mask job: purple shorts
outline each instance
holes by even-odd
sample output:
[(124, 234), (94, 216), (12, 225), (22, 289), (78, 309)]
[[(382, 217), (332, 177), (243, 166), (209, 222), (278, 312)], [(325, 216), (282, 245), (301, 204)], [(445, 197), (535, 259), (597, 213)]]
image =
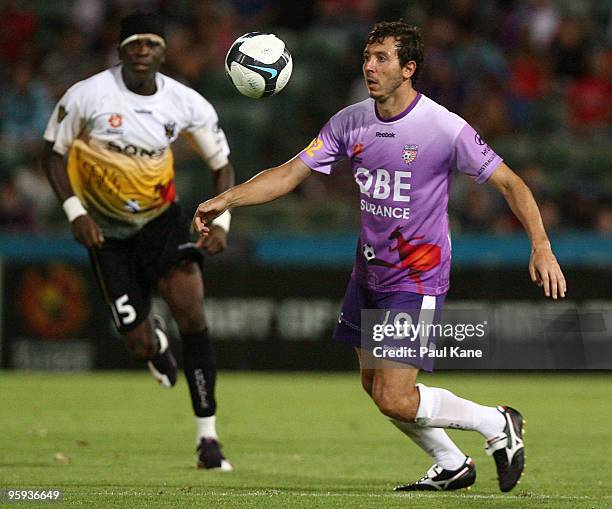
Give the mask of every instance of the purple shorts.
[[(335, 340), (351, 344), (356, 347), (367, 349), (376, 344), (371, 342), (371, 336), (362, 334), (362, 310), (381, 310), (382, 317), (387, 309), (397, 313), (410, 315), (413, 324), (423, 323), (423, 316), (428, 316), (428, 323), (435, 323), (439, 321), (446, 293), (436, 296), (429, 296), (405, 291), (381, 292), (368, 289), (360, 285), (355, 279), (351, 278), (346, 290), (340, 315), (333, 334)], [(430, 334), (420, 343), (416, 342), (414, 346), (414, 354), (398, 362), (403, 362), (429, 372), (433, 371), (433, 356), (424, 355), (420, 346), (431, 348), (435, 347), (435, 338), (434, 334)]]

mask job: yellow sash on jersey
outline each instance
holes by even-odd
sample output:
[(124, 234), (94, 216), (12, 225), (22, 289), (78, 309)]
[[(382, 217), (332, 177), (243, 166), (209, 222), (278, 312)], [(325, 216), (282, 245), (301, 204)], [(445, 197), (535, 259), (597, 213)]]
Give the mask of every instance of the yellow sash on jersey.
[(71, 147), (67, 166), (69, 178), (76, 195), (85, 203), (88, 208), (92, 207), (103, 216), (140, 226), (162, 213), (176, 197), (172, 151), (168, 148), (164, 153), (154, 158), (147, 155), (128, 155), (107, 149), (99, 142), (91, 140), (89, 144), (81, 140), (76, 140)]

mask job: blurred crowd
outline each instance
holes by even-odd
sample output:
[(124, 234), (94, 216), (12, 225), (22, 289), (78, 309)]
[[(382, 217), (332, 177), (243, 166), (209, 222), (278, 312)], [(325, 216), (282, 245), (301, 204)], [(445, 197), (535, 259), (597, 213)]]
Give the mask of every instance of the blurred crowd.
[[(366, 96), (360, 73), (361, 57), (365, 36), (375, 21), (401, 18), (422, 27), (426, 51), (426, 68), (420, 90), (469, 121), (529, 184), (538, 200), (546, 226), (552, 231), (589, 230), (612, 235), (611, 123), (612, 27), (610, 1), (496, 0), (397, 1), (393, 0), (153, 0), (0, 0), (0, 229), (17, 231), (68, 228), (38, 163), (43, 130), (54, 105), (70, 85), (117, 62), (116, 52), (119, 18), (135, 10), (160, 12), (168, 21), (168, 57), (164, 72), (196, 88), (216, 106), (231, 144), (240, 181), (267, 165), (280, 163), (307, 143), (333, 112)], [(272, 31), (284, 39), (294, 55), (294, 74), (288, 88), (275, 98), (245, 103), (224, 79), (224, 56), (235, 38), (248, 31)], [(458, 178), (454, 182), (450, 209), (455, 231), (510, 233), (521, 228), (500, 198), (486, 187)], [(331, 178), (313, 177), (294, 195), (292, 203), (306, 203), (305, 211), (331, 201), (337, 209), (354, 208), (355, 188), (348, 173), (339, 168)], [(191, 162), (179, 147), (177, 161), (188, 168)], [(345, 217), (332, 227), (345, 228)]]

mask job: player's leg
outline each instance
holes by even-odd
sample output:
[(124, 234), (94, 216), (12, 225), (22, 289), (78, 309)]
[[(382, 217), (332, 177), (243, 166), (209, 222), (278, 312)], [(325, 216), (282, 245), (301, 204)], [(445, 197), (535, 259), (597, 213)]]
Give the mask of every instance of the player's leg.
[[(498, 472), (499, 486), (502, 491), (510, 491), (519, 480), (524, 467), (524, 448), (522, 438), (523, 418), (515, 409), (504, 407), (487, 407), (459, 397), (445, 389), (425, 386), (424, 384), (415, 384), (417, 369), (408, 366), (386, 361), (378, 362), (382, 367), (374, 370), (371, 382), (371, 394), (380, 411), (391, 419), (394, 424), (408, 435), (415, 432), (419, 434), (419, 429), (436, 429), (447, 428), (477, 431), (487, 439), (485, 446), (487, 453), (494, 456)], [(443, 455), (447, 455), (444, 463), (436, 462), (445, 472), (437, 472), (435, 467), (419, 482), (398, 489), (420, 489), (424, 481), (431, 490), (432, 475), (436, 473), (436, 478), (445, 481), (454, 477), (452, 468), (460, 458), (457, 452), (453, 456), (451, 442), (441, 450)], [(462, 479), (453, 485), (442, 484), (438, 485), (434, 489), (454, 489), (465, 486), (466, 479)], [(467, 459), (465, 465), (459, 466), (460, 470), (469, 469), (471, 461)], [(427, 444), (423, 448), (427, 451)]]
[[(427, 387), (422, 384), (417, 384), (417, 389), (411, 388), (411, 398), (418, 401), (418, 406), (414, 403), (408, 408), (402, 399), (385, 398), (384, 408), (393, 418), (396, 412), (401, 412), (401, 418), (425, 427), (434, 428), (449, 428), (478, 431), (486, 438), (485, 450), (494, 457), (497, 467), (500, 489), (507, 492), (518, 482), (524, 466), (524, 448), (522, 438), (523, 418), (516, 410), (504, 407), (490, 407), (481, 405), (459, 397), (446, 389)], [(435, 296), (426, 296), (405, 292), (378, 293), (374, 292), (373, 299), (378, 309), (408, 311), (412, 318), (413, 323), (436, 323), (440, 318), (440, 313), (444, 300), (444, 295)], [(426, 356), (415, 359), (407, 360), (426, 371), (433, 370), (433, 358)], [(421, 346), (433, 347), (436, 338), (419, 335)]]
[[(475, 482), (476, 474), (474, 462), (460, 450), (443, 429), (422, 427), (412, 421), (405, 420), (401, 417), (394, 401), (400, 401), (399, 406), (403, 407), (407, 413), (413, 411), (418, 402), (415, 398), (415, 381), (419, 369), (405, 365), (399, 366), (388, 363), (389, 369), (361, 368), (362, 384), (379, 408), (399, 430), (407, 436), (426, 453), (435, 460), (434, 466), (417, 482), (396, 488), (397, 491), (420, 490), (450, 490), (468, 487)], [(362, 361), (362, 357), (372, 355), (366, 351), (356, 348), (361, 365), (372, 365)], [(388, 406), (393, 406), (394, 417), (388, 415)]]
[(134, 263), (133, 253), (134, 243), (128, 240), (108, 239), (102, 248), (90, 250), (90, 258), (95, 275), (104, 298), (109, 306), (114, 323), (125, 342), (127, 349), (133, 357), (148, 361), (149, 368), (159, 383), (167, 387), (173, 386), (176, 381), (176, 362), (169, 349), (166, 335), (159, 327), (156, 322), (149, 319), (150, 301), (150, 291), (145, 281), (139, 275)]
[(499, 486), (502, 492), (510, 491), (519, 481), (524, 468), (524, 449), (523, 436), (524, 419), (518, 411), (510, 407), (494, 407), (484, 406), (469, 400), (464, 399), (445, 389), (417, 384), (420, 398), (418, 407), (414, 419), (420, 426), (477, 431), (486, 438), (485, 449), (488, 454), (493, 456), (497, 467)]
[[(437, 428), (427, 428), (420, 426), (414, 422), (409, 422), (403, 419), (389, 417), (390, 422), (396, 426), (399, 430), (410, 438), (442, 467), (449, 470), (456, 470), (464, 463), (466, 456), (455, 444), (443, 429)], [(361, 368), (361, 380), (365, 391), (373, 398), (374, 388), (375, 369)], [(400, 374), (403, 379), (398, 382), (403, 386), (413, 387), (418, 370), (411, 368), (404, 375)], [(356, 348), (357, 354), (361, 364), (362, 349)], [(376, 390), (381, 390), (380, 384)]]
[[(423, 478), (419, 484), (419, 489), (454, 489), (467, 486), (475, 481), (475, 472), (473, 464), (458, 448), (443, 429), (422, 427), (413, 422), (398, 418), (388, 419), (403, 433), (413, 441), (437, 463), (432, 468), (439, 468), (440, 472), (432, 473), (433, 482)], [(393, 381), (379, 377), (375, 384), (376, 364), (369, 357), (372, 353), (361, 348), (361, 310), (373, 308), (376, 306), (370, 299), (367, 291), (351, 279), (347, 288), (339, 321), (334, 332), (334, 339), (353, 344), (359, 360), (362, 387), (369, 396), (374, 398), (374, 393), (381, 402), (385, 384)], [(402, 364), (402, 369), (392, 370), (398, 372), (397, 388), (392, 389), (403, 397), (406, 390), (411, 388), (413, 393), (418, 370)], [(414, 406), (415, 402), (408, 399), (405, 403)]]
[(388, 368), (375, 369), (372, 381), (372, 397), (381, 412), (389, 418), (410, 422), (414, 422), (423, 427), (444, 428), (478, 431), (487, 439), (491, 439), (503, 431), (505, 421), (499, 410), (495, 407), (484, 406), (459, 397), (445, 389), (425, 386), (424, 384), (415, 384), (417, 368), (388, 361), (376, 361), (383, 365), (388, 364)]
[(167, 388), (171, 388), (176, 384), (177, 378), (177, 363), (171, 348), (169, 342), (164, 321), (160, 316), (154, 315), (146, 322), (150, 323), (153, 330), (159, 346), (158, 352), (149, 360), (147, 364), (150, 372), (160, 385)]
[(176, 322), (183, 342), (183, 362), (184, 372), (188, 383), (196, 420), (198, 452), (198, 468), (219, 468), (223, 470), (231, 470), (232, 466), (222, 454), (216, 429), (215, 415), (216, 409), (215, 389), (216, 381), (216, 366), (213, 347), (209, 337), (204, 312), (204, 286), (200, 265), (191, 259), (183, 259), (159, 280), (159, 292), (167, 303)]
[[(450, 428), (479, 431), (487, 440), (487, 451), (495, 456), (501, 489), (507, 491), (517, 482), (523, 467), (523, 447), (520, 434), (522, 430), (522, 419), (516, 411), (484, 406), (458, 397), (448, 390), (427, 387), (422, 384), (415, 384), (418, 370), (410, 365), (429, 371), (433, 370), (433, 357), (418, 355), (399, 363), (379, 359), (366, 365), (380, 367), (374, 370), (372, 385), (372, 397), (383, 414), (400, 422), (414, 423), (423, 428)], [(376, 309), (385, 310), (384, 323), (395, 323), (401, 317), (410, 316), (412, 323), (437, 323), (445, 296), (425, 296), (408, 292), (371, 292), (371, 299)], [(416, 338), (420, 346), (433, 347), (436, 338), (420, 335)], [(384, 345), (395, 349), (395, 340), (391, 340)], [(389, 364), (399, 369), (388, 369)], [(514, 449), (510, 450), (506, 447), (509, 443)], [(506, 438), (509, 433), (514, 434), (510, 439)], [(414, 350), (420, 354), (421, 348)]]
[[(372, 396), (380, 411), (394, 421), (401, 423), (413, 423), (414, 429), (434, 429), (447, 428), (477, 431), (487, 438), (486, 447), (487, 453), (493, 455), (497, 466), (500, 489), (505, 492), (511, 490), (519, 480), (524, 466), (524, 450), (522, 438), (523, 418), (515, 409), (503, 407), (487, 407), (459, 397), (447, 390), (418, 384), (414, 385), (414, 377), (404, 368), (375, 370), (372, 382)], [(418, 482), (400, 489), (417, 489)], [(436, 473), (435, 469), (425, 477), (431, 478), (431, 473)], [(446, 487), (438, 489), (450, 489)]]
[(367, 394), (372, 398), (372, 394), (374, 375), (374, 369), (368, 368), (363, 367), (362, 359), (362, 349), (359, 347), (355, 347), (355, 351), (357, 355), (360, 367), (360, 376), (362, 387)]
[(204, 313), (204, 285), (201, 268), (203, 258), (202, 253), (189, 239), (190, 235), (189, 230), (190, 221), (183, 217), (178, 204), (172, 204), (164, 214), (148, 229), (149, 243), (164, 242), (161, 251), (151, 263), (157, 273), (157, 285), (159, 293), (166, 302), (177, 324), (183, 345), (183, 367), (189, 389), (196, 421), (196, 437), (198, 445), (198, 466), (204, 468), (220, 468), (224, 470), (231, 470), (231, 465), (222, 455), (217, 436), (215, 414), (217, 405), (215, 396), (216, 376), (216, 365), (213, 347), (209, 336)]
[(200, 267), (194, 260), (182, 259), (159, 280), (158, 289), (161, 296), (166, 302), (177, 325), (183, 344), (183, 367), (191, 395), (193, 407), (202, 435), (217, 439), (217, 435), (214, 423), (214, 417), (216, 409), (215, 389), (216, 381), (216, 368), (213, 349), (208, 333), (204, 312), (204, 287)]

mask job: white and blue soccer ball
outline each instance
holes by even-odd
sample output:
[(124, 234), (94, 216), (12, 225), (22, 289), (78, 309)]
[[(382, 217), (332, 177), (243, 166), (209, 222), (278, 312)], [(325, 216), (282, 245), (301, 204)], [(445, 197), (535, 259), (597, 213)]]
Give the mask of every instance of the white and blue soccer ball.
[(376, 258), (376, 254), (374, 249), (372, 245), (365, 243), (367, 244), (363, 244), (362, 248), (364, 257), (365, 257), (368, 262)]
[(282, 40), (273, 34), (251, 32), (240, 37), (233, 43), (226, 56), (225, 65), (226, 72), (232, 84), (242, 95), (252, 98), (260, 98), (275, 95), (285, 87), (292, 73), (292, 57)]

